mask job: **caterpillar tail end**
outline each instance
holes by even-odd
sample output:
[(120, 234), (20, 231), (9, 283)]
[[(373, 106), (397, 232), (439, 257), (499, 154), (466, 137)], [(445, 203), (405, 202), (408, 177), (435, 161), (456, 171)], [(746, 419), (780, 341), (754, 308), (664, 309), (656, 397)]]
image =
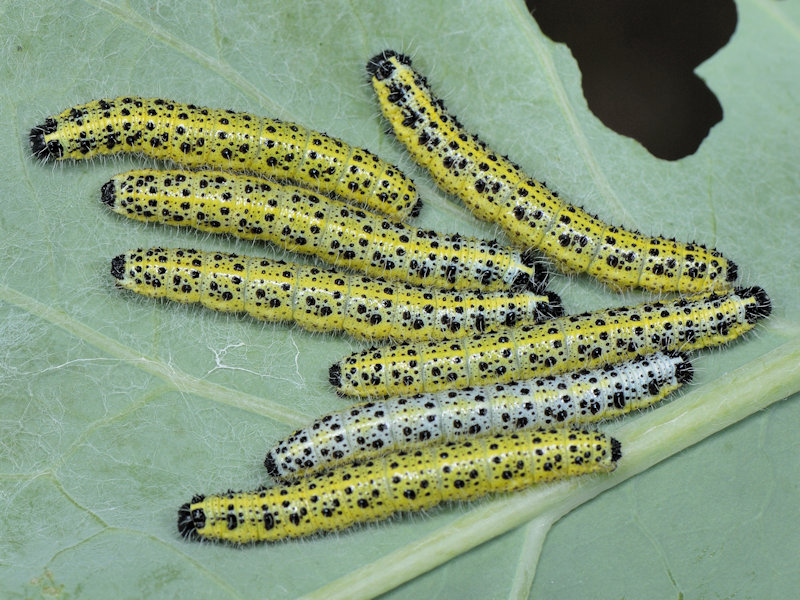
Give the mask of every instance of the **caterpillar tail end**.
[(610, 440), (612, 453), (611, 460), (615, 463), (619, 461), (622, 457), (621, 444), (617, 439), (612, 437)]
[(341, 375), (341, 366), (338, 362), (331, 365), (329, 372), (329, 380), (330, 384), (336, 388), (341, 388), (342, 384)]
[(366, 69), (370, 77), (374, 77), (380, 80), (384, 79), (390, 75), (394, 69), (393, 65), (388, 61), (392, 58), (396, 58), (401, 63), (407, 65), (411, 65), (411, 61), (408, 57), (393, 50), (388, 49), (374, 56), (367, 62)]
[(735, 291), (741, 298), (753, 298), (755, 303), (747, 306), (745, 310), (745, 317), (749, 323), (754, 323), (763, 318), (767, 317), (771, 314), (772, 308), (771, 300), (763, 288), (756, 286), (745, 288), (740, 288)]
[[(201, 509), (191, 510), (191, 503), (185, 503), (179, 508), (178, 513), (177, 527), (180, 534), (183, 538), (195, 541), (200, 539), (197, 529), (198, 529), (198, 522), (201, 527), (205, 524), (205, 514)], [(203, 496), (197, 496), (191, 500), (194, 503), (202, 501)]]
[(116, 199), (116, 185), (114, 180), (110, 180), (102, 186), (101, 191), (101, 199), (102, 203), (108, 206), (113, 209), (115, 207)]
[(124, 253), (113, 258), (111, 262), (111, 275), (118, 280), (123, 280), (125, 272), (125, 267), (126, 259)]
[(44, 162), (53, 159), (60, 159), (63, 155), (63, 146), (59, 141), (55, 140), (48, 142), (44, 139), (46, 135), (53, 133), (57, 130), (57, 122), (51, 118), (47, 118), (43, 124), (33, 127), (30, 132), (29, 136), (32, 152), (34, 157)]

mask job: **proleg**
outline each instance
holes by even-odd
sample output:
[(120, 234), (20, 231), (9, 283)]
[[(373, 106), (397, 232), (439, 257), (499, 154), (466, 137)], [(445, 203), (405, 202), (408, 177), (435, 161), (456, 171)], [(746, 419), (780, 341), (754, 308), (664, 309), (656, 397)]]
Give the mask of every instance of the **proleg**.
[(102, 187), (101, 201), (117, 213), (136, 220), (179, 226), (190, 226), (203, 231), (271, 242), (283, 249), (314, 256), (334, 266), (363, 272), (368, 275), (433, 288), (488, 291), (505, 290), (542, 292), (549, 276), (543, 261), (535, 259), (532, 253), (523, 253), (492, 241), (419, 229), (381, 217), (375, 213), (312, 193), (305, 189), (245, 176), (213, 171), (190, 172), (170, 170), (162, 171), (145, 169), (127, 172), (116, 176)]
[(340, 140), (295, 124), (230, 110), (206, 108), (157, 98), (120, 97), (113, 99), (102, 99), (73, 107), (46, 119), (43, 124), (31, 129), (30, 138), (33, 155), (42, 160), (85, 159), (100, 155), (135, 153), (192, 167), (213, 168), (247, 172), (283, 180), (287, 180), (364, 205), (399, 220), (418, 214), (421, 206), (414, 184), (397, 167), (382, 160), (367, 150), (350, 146)]
[(563, 428), (526, 430), (510, 434), (479, 438), (391, 453), (379, 458), (347, 464), (340, 468), (281, 485), (249, 492), (229, 492), (225, 494), (195, 497), (178, 510), (178, 532), (187, 539), (223, 541), (237, 544), (282, 540), (341, 530), (356, 524), (385, 519), (398, 512), (423, 510), (447, 501), (471, 500), (493, 493), (515, 491), (538, 483), (593, 473), (612, 472), (621, 457), (621, 443), (599, 432)]
[(460, 292), (436, 289), (426, 290), (406, 284), (393, 283), (337, 271), (264, 258), (178, 248), (150, 248), (131, 251), (115, 257), (111, 264), (111, 274), (116, 278), (118, 286), (149, 297), (163, 298), (184, 303), (199, 303), (216, 311), (245, 313), (262, 320), (276, 322), (293, 322), (310, 331), (325, 332), (344, 332), (359, 339), (420, 340), (453, 338), (515, 325), (534, 324), (564, 314), (557, 294), (536, 295), (523, 292)]
[(693, 369), (686, 355), (655, 353), (616, 365), (523, 381), (361, 403), (326, 415), (278, 442), (266, 455), (265, 466), (271, 476), (284, 479), (297, 477), (334, 467), (346, 461), (370, 459), (390, 452), (477, 436), (508, 433), (525, 428), (583, 425), (617, 417), (653, 405), (692, 379)]
[(682, 352), (719, 345), (732, 341), (755, 327), (757, 322), (771, 313), (771, 302), (761, 287), (738, 288), (724, 294), (708, 293), (678, 299), (564, 316), (539, 325), (481, 334), (462, 339), (420, 343), (405, 343), (372, 348), (349, 356), (331, 366), (328, 379), (340, 394), (365, 397), (400, 396), (521, 380), (612, 364), (657, 351), (675, 351)]
[(652, 237), (609, 225), (579, 207), (570, 204), (522, 171), (518, 165), (491, 149), (475, 135), (466, 132), (458, 119), (448, 114), (442, 101), (434, 96), (425, 78), (413, 69), (409, 58), (390, 49), (370, 59), (367, 69), (383, 113), (397, 136), (417, 163), (426, 168), (441, 188), (459, 197), (478, 218), (500, 225), (516, 245), (526, 249), (535, 249), (545, 254), (565, 273), (586, 273), (616, 289), (639, 287), (656, 292), (693, 293), (730, 290), (737, 277), (737, 265), (715, 250), (696, 244), (687, 244), (660, 237)]

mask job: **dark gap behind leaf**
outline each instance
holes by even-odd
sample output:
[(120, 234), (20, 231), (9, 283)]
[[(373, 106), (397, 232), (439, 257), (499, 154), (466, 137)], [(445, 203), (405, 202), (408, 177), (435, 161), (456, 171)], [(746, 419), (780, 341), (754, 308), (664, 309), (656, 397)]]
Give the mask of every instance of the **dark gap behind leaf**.
[(582, 73), (583, 91), (589, 107), (598, 118), (611, 129), (637, 140), (656, 157), (674, 161), (695, 152), (713, 125), (721, 121), (723, 114), (719, 101), (694, 70), (726, 44), (736, 27), (737, 17), (734, 0), (674, 0), (670, 2), (651, 0), (526, 0), (527, 6), (545, 34), (555, 41), (565, 43), (570, 49)]

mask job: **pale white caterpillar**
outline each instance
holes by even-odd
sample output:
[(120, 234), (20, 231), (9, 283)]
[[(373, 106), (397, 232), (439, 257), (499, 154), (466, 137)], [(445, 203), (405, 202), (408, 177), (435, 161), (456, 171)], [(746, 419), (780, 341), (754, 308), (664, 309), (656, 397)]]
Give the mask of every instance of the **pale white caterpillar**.
[(658, 402), (692, 378), (693, 368), (685, 355), (657, 353), (615, 365), (529, 380), (362, 403), (327, 414), (280, 441), (266, 454), (265, 465), (270, 475), (281, 478), (290, 478), (330, 468), (349, 460), (364, 460), (396, 450), (409, 450), (418, 446), (455, 440), (471, 436), (505, 433), (524, 428), (582, 425), (616, 417)]

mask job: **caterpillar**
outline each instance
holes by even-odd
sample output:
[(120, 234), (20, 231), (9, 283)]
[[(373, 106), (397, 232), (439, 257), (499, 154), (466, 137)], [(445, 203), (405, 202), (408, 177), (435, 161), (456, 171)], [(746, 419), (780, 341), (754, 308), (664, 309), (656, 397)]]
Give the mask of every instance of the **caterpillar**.
[(397, 450), (407, 450), (419, 446), (456, 440), (471, 436), (507, 433), (525, 428), (581, 425), (620, 416), (656, 403), (692, 379), (693, 369), (685, 354), (655, 354), (639, 357), (621, 364), (524, 381), (362, 403), (326, 415), (278, 442), (266, 455), (265, 466), (271, 477), (290, 478), (330, 468), (348, 460), (362, 460)]
[(565, 273), (586, 273), (616, 289), (639, 287), (656, 292), (692, 293), (729, 290), (737, 277), (737, 265), (715, 250), (696, 244), (687, 244), (659, 237), (652, 237), (606, 224), (580, 207), (569, 204), (541, 183), (526, 175), (520, 167), (491, 149), (475, 135), (467, 133), (458, 119), (448, 114), (442, 101), (433, 95), (425, 78), (412, 69), (410, 58), (391, 50), (387, 50), (371, 58), (366, 67), (383, 113), (397, 136), (417, 163), (426, 168), (440, 188), (461, 198), (477, 218), (500, 225), (515, 244), (523, 248), (541, 250)]
[(350, 355), (330, 367), (329, 380), (341, 395), (362, 396), (401, 396), (520, 380), (611, 364), (656, 351), (686, 351), (719, 345), (733, 340), (753, 328), (758, 320), (771, 314), (771, 302), (761, 287), (749, 287), (722, 294), (708, 293), (683, 298), (559, 317), (543, 324), (480, 334), (462, 339), (420, 343), (405, 343), (374, 348)]
[(370, 276), (402, 281), (420, 286), (450, 289), (491, 291), (505, 289), (540, 292), (547, 283), (548, 273), (544, 265), (530, 254), (522, 253), (492, 241), (413, 228), (341, 202), (315, 195), (303, 189), (244, 176), (212, 171), (191, 172), (146, 170), (129, 171), (114, 177), (102, 187), (101, 200), (113, 211), (133, 219), (176, 226), (191, 226), (203, 231), (231, 234), (242, 238), (269, 241), (286, 250), (312, 255), (330, 264), (363, 272)]
[(375, 279), (281, 261), (219, 252), (206, 252), (190, 249), (149, 248), (131, 251), (111, 259), (111, 274), (116, 278), (118, 286), (143, 295), (188, 303), (198, 303), (221, 312), (243, 312), (266, 321), (292, 321), (309, 331), (344, 332), (361, 339), (423, 340), (456, 337), (518, 324), (533, 324), (563, 314), (560, 298), (552, 292), (542, 295), (504, 291), (483, 293), (433, 289), (427, 290), (404, 284), (393, 284), (379, 278)]
[(158, 98), (120, 97), (113, 99), (103, 99), (72, 107), (32, 128), (30, 138), (33, 155), (40, 160), (87, 159), (99, 155), (135, 153), (192, 167), (246, 171), (283, 180), (292, 180), (307, 186), (372, 208), (397, 220), (419, 215), (421, 204), (414, 185), (397, 167), (382, 160), (365, 149), (352, 147), (340, 140), (295, 124), (230, 110), (206, 108)]
[(349, 464), (337, 469), (273, 487), (249, 492), (232, 492), (210, 496), (196, 496), (178, 510), (178, 530), (183, 537), (194, 540), (216, 540), (241, 544), (262, 541), (274, 541), (340, 530), (355, 524), (384, 519), (398, 512), (427, 509), (446, 501), (470, 500), (492, 493), (513, 491), (541, 482), (585, 474), (612, 471), (621, 457), (621, 443), (601, 433), (562, 428), (547, 430), (526, 430), (515, 433), (447, 443), (409, 451), (397, 451), (382, 457)]

